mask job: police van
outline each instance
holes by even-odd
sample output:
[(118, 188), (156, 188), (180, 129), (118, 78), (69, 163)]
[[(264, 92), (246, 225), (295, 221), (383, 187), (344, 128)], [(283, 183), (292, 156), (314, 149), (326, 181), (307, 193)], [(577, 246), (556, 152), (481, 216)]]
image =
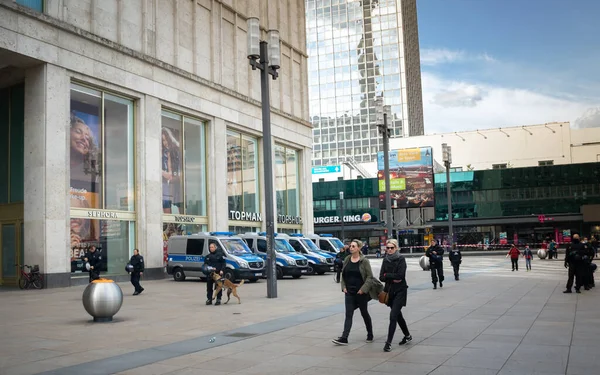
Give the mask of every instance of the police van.
[(284, 234), (279, 234), (278, 238), (280, 237), (286, 239), (294, 249), (297, 252), (305, 256), (309, 260), (308, 270), (308, 274), (317, 274), (321, 275), (328, 271), (332, 271), (335, 256), (330, 253), (320, 250), (309, 238), (303, 237), (305, 235), (298, 233), (288, 235)]
[[(308, 259), (295, 251), (288, 241), (279, 237), (276, 232), (274, 244), (276, 255), (276, 268), (277, 278), (280, 279), (286, 276), (291, 276), (296, 279), (308, 273)], [(240, 235), (241, 237), (255, 254), (262, 258), (266, 263), (267, 255), (267, 251), (266, 232), (251, 232)]]
[(329, 253), (335, 255), (343, 248), (344, 244), (339, 239), (335, 237), (331, 234), (323, 234), (319, 235), (315, 234), (311, 234), (306, 236), (313, 241), (316, 245), (320, 249)]
[(244, 279), (254, 282), (266, 275), (265, 264), (264, 260), (253, 254), (244, 241), (238, 236), (231, 232), (205, 232), (192, 235), (180, 236), (171, 236), (168, 241), (167, 272), (177, 281), (182, 281), (189, 277), (207, 278), (201, 270), (204, 263), (204, 258), (209, 252), (209, 245), (214, 242), (217, 247), (217, 251), (221, 250), (226, 260), (226, 268), (223, 272), (223, 276), (231, 281)]

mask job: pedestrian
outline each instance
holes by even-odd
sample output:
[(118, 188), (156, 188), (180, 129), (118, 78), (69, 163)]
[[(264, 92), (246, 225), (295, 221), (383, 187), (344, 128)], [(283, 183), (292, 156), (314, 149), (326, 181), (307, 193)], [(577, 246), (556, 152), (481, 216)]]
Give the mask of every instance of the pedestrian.
[(349, 245), (345, 244), (336, 255), (335, 262), (334, 260), (335, 265), (336, 277), (336, 283), (340, 283), (340, 278), (342, 270), (344, 260), (349, 254)]
[(363, 318), (367, 332), (366, 342), (370, 343), (374, 341), (372, 320), (368, 310), (368, 302), (372, 298), (371, 293), (376, 299), (379, 292), (383, 289), (381, 285), (373, 276), (372, 269), (369, 260), (361, 252), (362, 242), (355, 239), (350, 243), (349, 254), (344, 260), (343, 265), (341, 281), (341, 287), (345, 300), (345, 319), (343, 332), (341, 336), (331, 341), (337, 345), (348, 345), (348, 337), (352, 326), (354, 311), (358, 308)]
[(512, 265), (512, 271), (514, 272), (515, 270), (518, 271), (518, 261), (520, 253), (520, 252), (517, 247), (513, 244), (506, 257), (510, 256)]
[(444, 249), (440, 246), (436, 240), (433, 240), (431, 245), (426, 252), (425, 255), (429, 258), (431, 275), (433, 285), (433, 289), (437, 289), (437, 283), (439, 279), (440, 288), (442, 288), (444, 279), (443, 268), (443, 259)]
[(581, 293), (580, 289), (583, 284), (583, 258), (585, 255), (586, 250), (584, 245), (580, 242), (580, 238), (578, 234), (574, 234), (571, 244), (567, 247), (565, 255), (564, 267), (568, 269), (568, 279), (566, 289), (563, 293), (572, 293), (573, 282), (575, 281), (575, 289), (576, 293)]
[(548, 248), (548, 244), (546, 240), (543, 240), (542, 244), (541, 245), (541, 249), (545, 251), (547, 253), (548, 257), (548, 259), (552, 259), (551, 256), (550, 252)]
[(592, 260), (594, 257), (594, 251), (591, 245), (588, 240), (585, 236), (582, 242), (585, 248), (583, 259), (583, 284), (585, 290), (589, 290), (595, 286), (594, 283), (592, 264)]
[(102, 261), (102, 255), (97, 251), (95, 246), (91, 246), (87, 252), (83, 256), (83, 261), (89, 263), (89, 270), (88, 268), (89, 276), (89, 283), (93, 282), (92, 281), (100, 278), (100, 269)]
[(526, 264), (526, 270), (527, 272), (531, 270), (531, 262), (533, 258), (533, 254), (529, 246), (526, 246), (524, 251), (523, 252), (523, 258), (525, 258)]
[[(223, 275), (223, 271), (226, 267), (226, 262), (221, 250), (217, 249), (217, 245), (214, 241), (209, 244), (209, 253), (204, 260), (204, 264), (210, 267), (214, 267), (214, 272), (222, 276)], [(207, 276), (207, 284), (206, 288), (207, 296), (206, 305), (212, 305), (213, 296), (213, 292), (215, 285), (215, 281), (213, 281), (212, 273)], [(217, 306), (221, 304), (222, 292), (223, 290), (219, 291), (215, 305)]]
[(413, 340), (409, 331), (405, 320), (402, 313), (402, 308), (406, 306), (407, 300), (407, 292), (408, 286), (405, 278), (407, 266), (405, 258), (398, 252), (398, 242), (394, 239), (389, 239), (386, 244), (386, 251), (387, 255), (384, 259), (381, 268), (379, 277), (380, 281), (385, 282), (384, 291), (388, 293), (388, 300), (386, 304), (391, 308), (387, 339), (383, 350), (387, 352), (391, 351), (391, 345), (396, 329), (396, 324), (400, 326), (404, 336), (398, 345), (404, 345)]
[(449, 254), (449, 259), (452, 265), (454, 273), (455, 280), (458, 281), (459, 279), (459, 271), (460, 265), (462, 262), (462, 255), (460, 250), (455, 243), (454, 245), (453, 243), (452, 249)]
[(361, 249), (362, 252), (364, 256), (367, 256), (369, 251), (369, 249), (367, 243), (365, 242)]
[(548, 247), (548, 255), (549, 259), (553, 259), (553, 257), (557, 259), (557, 245), (555, 240), (553, 239), (550, 243)]
[(131, 283), (134, 287), (134, 291), (133, 296), (138, 295), (142, 293), (144, 289), (140, 284), (140, 279), (143, 274), (144, 270), (144, 258), (139, 253), (139, 249), (134, 249), (134, 253), (130, 259), (129, 263), (132, 267), (130, 278), (131, 278)]
[(596, 236), (592, 236), (591, 239), (590, 243), (594, 252), (594, 257), (598, 258), (598, 254), (599, 242)]

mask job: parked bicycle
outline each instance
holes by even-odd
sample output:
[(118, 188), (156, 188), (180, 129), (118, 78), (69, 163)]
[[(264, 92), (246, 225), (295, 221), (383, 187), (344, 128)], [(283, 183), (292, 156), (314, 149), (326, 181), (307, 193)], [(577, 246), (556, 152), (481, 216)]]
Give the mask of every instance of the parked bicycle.
[[(29, 289), (32, 287), (36, 289), (42, 289), (43, 285), (43, 280), (42, 275), (39, 270), (39, 266), (37, 265), (32, 266), (26, 265), (15, 265), (20, 268), (19, 281), (19, 285), (20, 289)], [(29, 268), (29, 272), (25, 272), (25, 268)]]

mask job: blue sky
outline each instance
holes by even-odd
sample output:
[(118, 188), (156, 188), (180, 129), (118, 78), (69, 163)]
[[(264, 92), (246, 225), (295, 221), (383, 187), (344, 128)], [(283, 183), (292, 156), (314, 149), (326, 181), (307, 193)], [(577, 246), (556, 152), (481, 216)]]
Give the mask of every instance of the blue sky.
[(504, 126), (512, 126), (555, 121), (571, 121), (572, 126), (600, 126), (600, 0), (417, 0), (424, 94), (425, 124), (427, 133)]

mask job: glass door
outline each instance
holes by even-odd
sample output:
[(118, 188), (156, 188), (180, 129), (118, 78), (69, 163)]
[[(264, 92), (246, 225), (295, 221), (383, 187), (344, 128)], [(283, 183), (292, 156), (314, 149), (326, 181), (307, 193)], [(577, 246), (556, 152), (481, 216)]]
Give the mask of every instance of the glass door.
[(19, 272), (18, 271), (18, 265), (22, 264), (23, 254), (22, 241), (23, 235), (23, 224), (19, 222), (0, 222), (0, 285), (17, 285)]

